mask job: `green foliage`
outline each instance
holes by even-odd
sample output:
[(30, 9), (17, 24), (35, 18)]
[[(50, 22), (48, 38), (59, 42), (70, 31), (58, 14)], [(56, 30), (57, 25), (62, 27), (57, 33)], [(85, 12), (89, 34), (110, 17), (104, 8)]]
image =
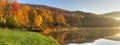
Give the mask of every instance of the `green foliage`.
[(18, 19), (15, 17), (10, 17), (12, 18), (8, 18), (7, 21), (7, 25), (12, 28), (16, 28), (20, 27), (19, 22), (18, 24)]
[(9, 31), (11, 30), (2, 31), (2, 28), (0, 31), (0, 45), (58, 45), (58, 43), (53, 39), (49, 37), (44, 36), (39, 33), (32, 32), (20, 31)]

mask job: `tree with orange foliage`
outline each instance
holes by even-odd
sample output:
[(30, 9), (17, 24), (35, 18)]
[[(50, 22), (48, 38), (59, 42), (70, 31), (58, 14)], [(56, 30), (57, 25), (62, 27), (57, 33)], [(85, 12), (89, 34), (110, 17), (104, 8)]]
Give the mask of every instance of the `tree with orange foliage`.
[(19, 20), (19, 24), (23, 27), (27, 27), (29, 22), (29, 15), (28, 17), (29, 14), (28, 13), (30, 9), (30, 7), (26, 5), (24, 5), (18, 8), (21, 9), (17, 11), (17, 15), (15, 15), (18, 19)]
[(43, 9), (42, 11), (41, 9), (41, 14), (40, 14), (43, 18), (43, 20), (44, 24), (42, 25), (47, 26), (48, 26), (54, 22), (53, 17), (50, 11), (49, 10)]
[(0, 6), (5, 6), (5, 4), (4, 0), (0, 0)]

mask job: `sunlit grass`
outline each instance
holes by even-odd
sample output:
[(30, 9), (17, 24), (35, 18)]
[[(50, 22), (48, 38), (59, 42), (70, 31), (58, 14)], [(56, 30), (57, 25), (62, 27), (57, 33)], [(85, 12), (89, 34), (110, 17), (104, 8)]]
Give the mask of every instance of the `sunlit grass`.
[(0, 30), (0, 45), (56, 45), (56, 44), (55, 40), (51, 39), (52, 38), (46, 37), (44, 36), (39, 33), (32, 32), (22, 31), (18, 31), (4, 30), (4, 32), (1, 28)]

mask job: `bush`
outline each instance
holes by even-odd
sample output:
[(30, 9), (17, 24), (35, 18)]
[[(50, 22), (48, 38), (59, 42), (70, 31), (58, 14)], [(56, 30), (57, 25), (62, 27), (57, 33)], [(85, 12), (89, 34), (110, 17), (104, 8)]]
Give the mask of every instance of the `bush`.
[(7, 21), (7, 25), (11, 28), (16, 28), (20, 27), (18, 20), (16, 17), (10, 17), (12, 18), (8, 18)]

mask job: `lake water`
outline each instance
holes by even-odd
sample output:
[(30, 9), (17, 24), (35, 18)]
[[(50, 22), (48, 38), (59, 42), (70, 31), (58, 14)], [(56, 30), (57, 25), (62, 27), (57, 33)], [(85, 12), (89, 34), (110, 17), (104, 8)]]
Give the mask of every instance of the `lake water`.
[[(70, 31), (67, 31), (66, 32), (64, 31), (64, 32), (61, 32), (57, 34), (57, 36), (64, 36), (65, 35), (65, 37), (63, 42), (65, 41), (65, 43), (63, 43), (62, 45), (107, 45), (107, 44), (104, 43), (104, 41), (106, 41), (106, 43), (108, 43), (109, 42), (110, 44), (108, 44), (108, 45), (110, 45), (111, 43), (113, 43), (113, 45), (120, 45), (119, 43), (120, 43), (120, 27), (119, 28), (81, 28), (77, 30), (70, 30)], [(88, 43), (88, 42), (91, 42), (91, 43)], [(76, 44), (76, 43), (79, 43), (79, 44)], [(67, 42), (69, 42), (67, 43)], [(62, 34), (62, 35), (61, 35)], [(64, 35), (63, 34), (64, 34)], [(96, 40), (97, 39), (97, 40)], [(82, 44), (81, 44), (82, 43)], [(114, 44), (115, 43), (115, 44)]]
[[(115, 31), (116, 32), (116, 33), (109, 35), (111, 36), (106, 36), (107, 38), (98, 39), (93, 41), (94, 42), (88, 43), (78, 44), (74, 43), (70, 43), (67, 45), (120, 45), (120, 34), (120, 29), (104, 29), (106, 30), (119, 30), (119, 31)], [(107, 33), (112, 33), (110, 32), (108, 32), (106, 31), (105, 35)], [(101, 28), (100, 30), (102, 31)], [(113, 32), (115, 32), (113, 31), (111, 31)], [(100, 32), (100, 31), (99, 30), (99, 32)], [(118, 40), (118, 41), (117, 42), (117, 40)]]
[(90, 43), (79, 44), (71, 43), (67, 45), (120, 45), (120, 41), (116, 41), (107, 39), (100, 39), (96, 40), (94, 41), (96, 42)]

